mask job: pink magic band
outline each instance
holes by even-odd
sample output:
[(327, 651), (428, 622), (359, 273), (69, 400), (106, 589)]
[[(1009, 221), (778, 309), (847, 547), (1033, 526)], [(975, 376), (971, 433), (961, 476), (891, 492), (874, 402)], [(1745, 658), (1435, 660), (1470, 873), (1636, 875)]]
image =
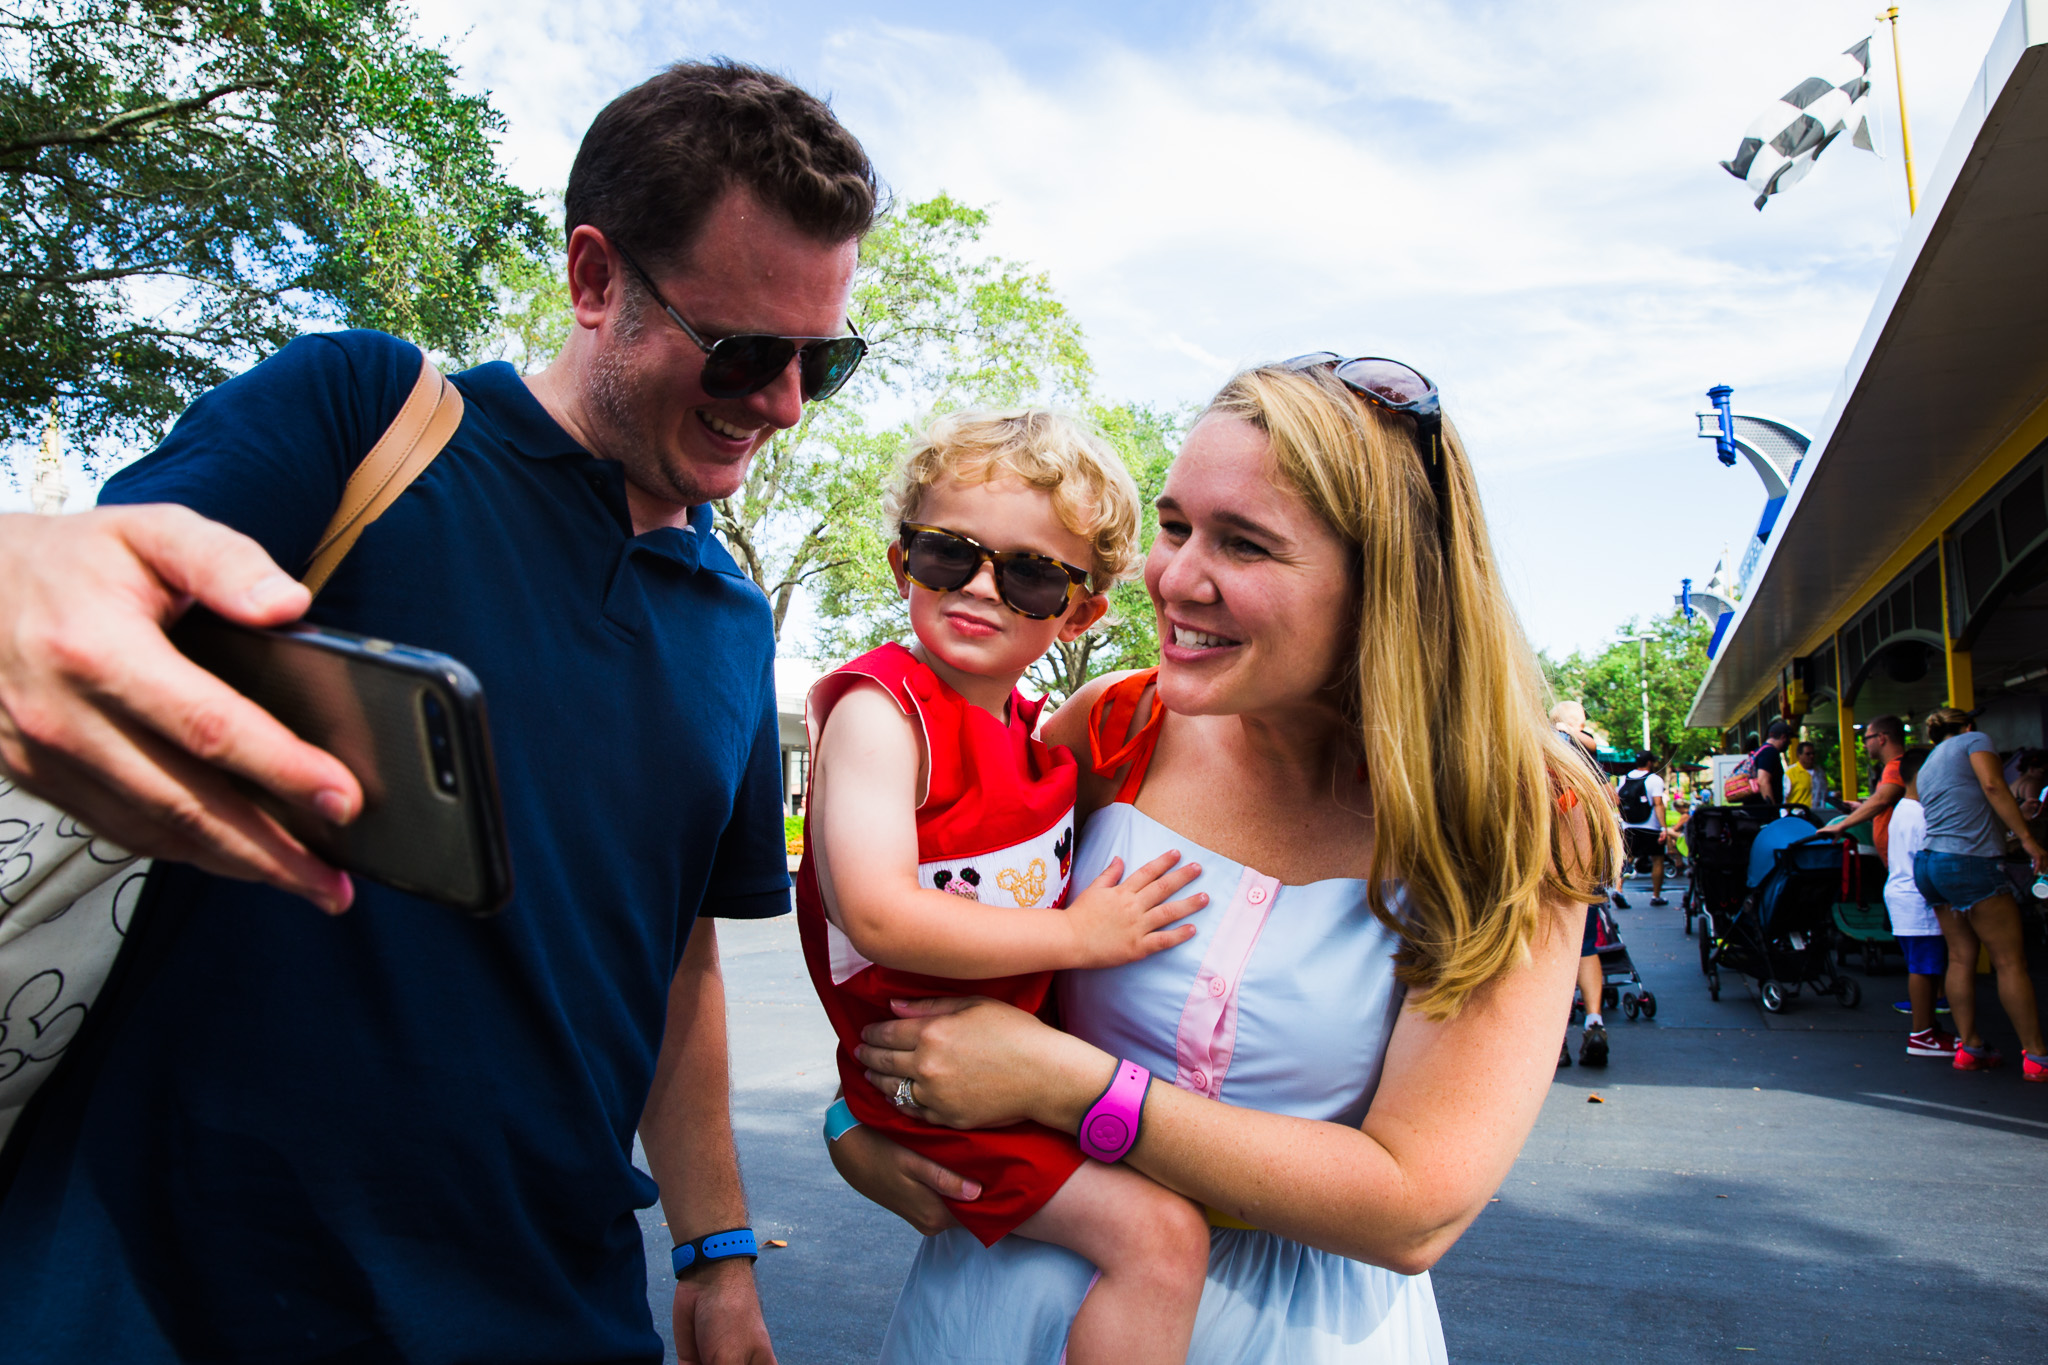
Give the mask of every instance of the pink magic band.
[(1152, 1073), (1128, 1059), (1119, 1061), (1115, 1075), (1103, 1094), (1084, 1115), (1077, 1135), (1079, 1146), (1085, 1155), (1101, 1162), (1114, 1163), (1124, 1158), (1134, 1146), (1139, 1136), (1143, 1108)]

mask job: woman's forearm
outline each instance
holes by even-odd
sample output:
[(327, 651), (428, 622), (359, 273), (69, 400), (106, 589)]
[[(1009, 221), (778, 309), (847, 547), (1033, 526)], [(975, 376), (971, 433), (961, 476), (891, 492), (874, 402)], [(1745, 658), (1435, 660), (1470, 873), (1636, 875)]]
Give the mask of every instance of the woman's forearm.
[[(1393, 1154), (1370, 1131), (1225, 1104), (1180, 1090), (1169, 1077), (1155, 1076), (1147, 1096), (1139, 1142), (1125, 1161), (1164, 1186), (1255, 1227), (1334, 1253), (1411, 1275), (1428, 1269), (1474, 1218), (1506, 1170), (1479, 1172), (1477, 1180), (1414, 1182)], [(1058, 1034), (1057, 1052), (1044, 1056), (1037, 1121), (1065, 1132), (1077, 1132), (1084, 1114), (1108, 1084), (1118, 1059), (1082, 1040)]]
[(1407, 1274), (1424, 1272), (1456, 1239), (1484, 1204), (1417, 1188), (1388, 1149), (1367, 1132), (1344, 1125), (1238, 1108), (1190, 1094), (1164, 1081), (1154, 1081), (1138, 1146), (1126, 1161), (1153, 1179), (1234, 1219), (1304, 1244)]

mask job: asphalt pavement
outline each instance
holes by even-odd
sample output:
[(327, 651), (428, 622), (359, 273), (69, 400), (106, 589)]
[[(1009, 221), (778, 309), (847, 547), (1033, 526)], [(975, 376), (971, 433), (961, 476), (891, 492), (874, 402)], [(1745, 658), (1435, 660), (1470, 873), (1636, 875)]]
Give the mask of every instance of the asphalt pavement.
[[(1649, 908), (1646, 879), (1632, 880), (1619, 922), (1637, 969), (1658, 1000), (1654, 1022), (1610, 1017), (1610, 1066), (1559, 1070), (1537, 1127), (1495, 1201), (1432, 1273), (1453, 1362), (1936, 1361), (2048, 1361), (2048, 1088), (2019, 1081), (2016, 1042), (1983, 977), (1981, 1025), (2011, 1061), (1992, 1074), (1955, 1073), (1944, 1061), (1906, 1057), (1902, 971), (1866, 976), (1858, 1009), (1805, 994), (1780, 1015), (1766, 1015), (1742, 979), (1725, 974), (1721, 1001), (1710, 1001), (1678, 907)], [(789, 1244), (763, 1253), (758, 1280), (782, 1365), (872, 1361), (917, 1234), (845, 1188), (827, 1161), (818, 1127), (836, 1084), (831, 1035), (805, 975), (793, 919), (720, 925), (732, 1024), (736, 1127), (758, 1234)], [(659, 1209), (646, 1210), (650, 1301), (664, 1338), (673, 1284)]]

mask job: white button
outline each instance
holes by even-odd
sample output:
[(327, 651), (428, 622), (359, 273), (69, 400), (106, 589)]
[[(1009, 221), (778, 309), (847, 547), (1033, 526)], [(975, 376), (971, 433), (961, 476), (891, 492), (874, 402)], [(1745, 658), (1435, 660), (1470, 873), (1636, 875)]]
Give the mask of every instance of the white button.
[(1264, 903), (1268, 894), (1265, 888), (1255, 886), (1249, 891), (1247, 899), (1251, 904), (1256, 905)]

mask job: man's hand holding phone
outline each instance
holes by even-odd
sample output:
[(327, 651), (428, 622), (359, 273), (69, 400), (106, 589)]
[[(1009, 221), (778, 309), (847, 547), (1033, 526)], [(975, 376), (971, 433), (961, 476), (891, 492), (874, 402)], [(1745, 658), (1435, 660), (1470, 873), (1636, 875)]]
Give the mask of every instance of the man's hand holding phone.
[(262, 709), (179, 653), (164, 631), (196, 602), (243, 626), (270, 627), (297, 620), (311, 603), (308, 591), (280, 569), (254, 540), (181, 507), (160, 505), (101, 509), (65, 517), (0, 515), (0, 763), (24, 788), (71, 811), (94, 831), (137, 853), (188, 862), (221, 875), (265, 882), (340, 914), (354, 898), (349, 878), (311, 852), (230, 781), (242, 777), (287, 804), (342, 825), (355, 818), (364, 799), (357, 780), (337, 758), (299, 739)]

